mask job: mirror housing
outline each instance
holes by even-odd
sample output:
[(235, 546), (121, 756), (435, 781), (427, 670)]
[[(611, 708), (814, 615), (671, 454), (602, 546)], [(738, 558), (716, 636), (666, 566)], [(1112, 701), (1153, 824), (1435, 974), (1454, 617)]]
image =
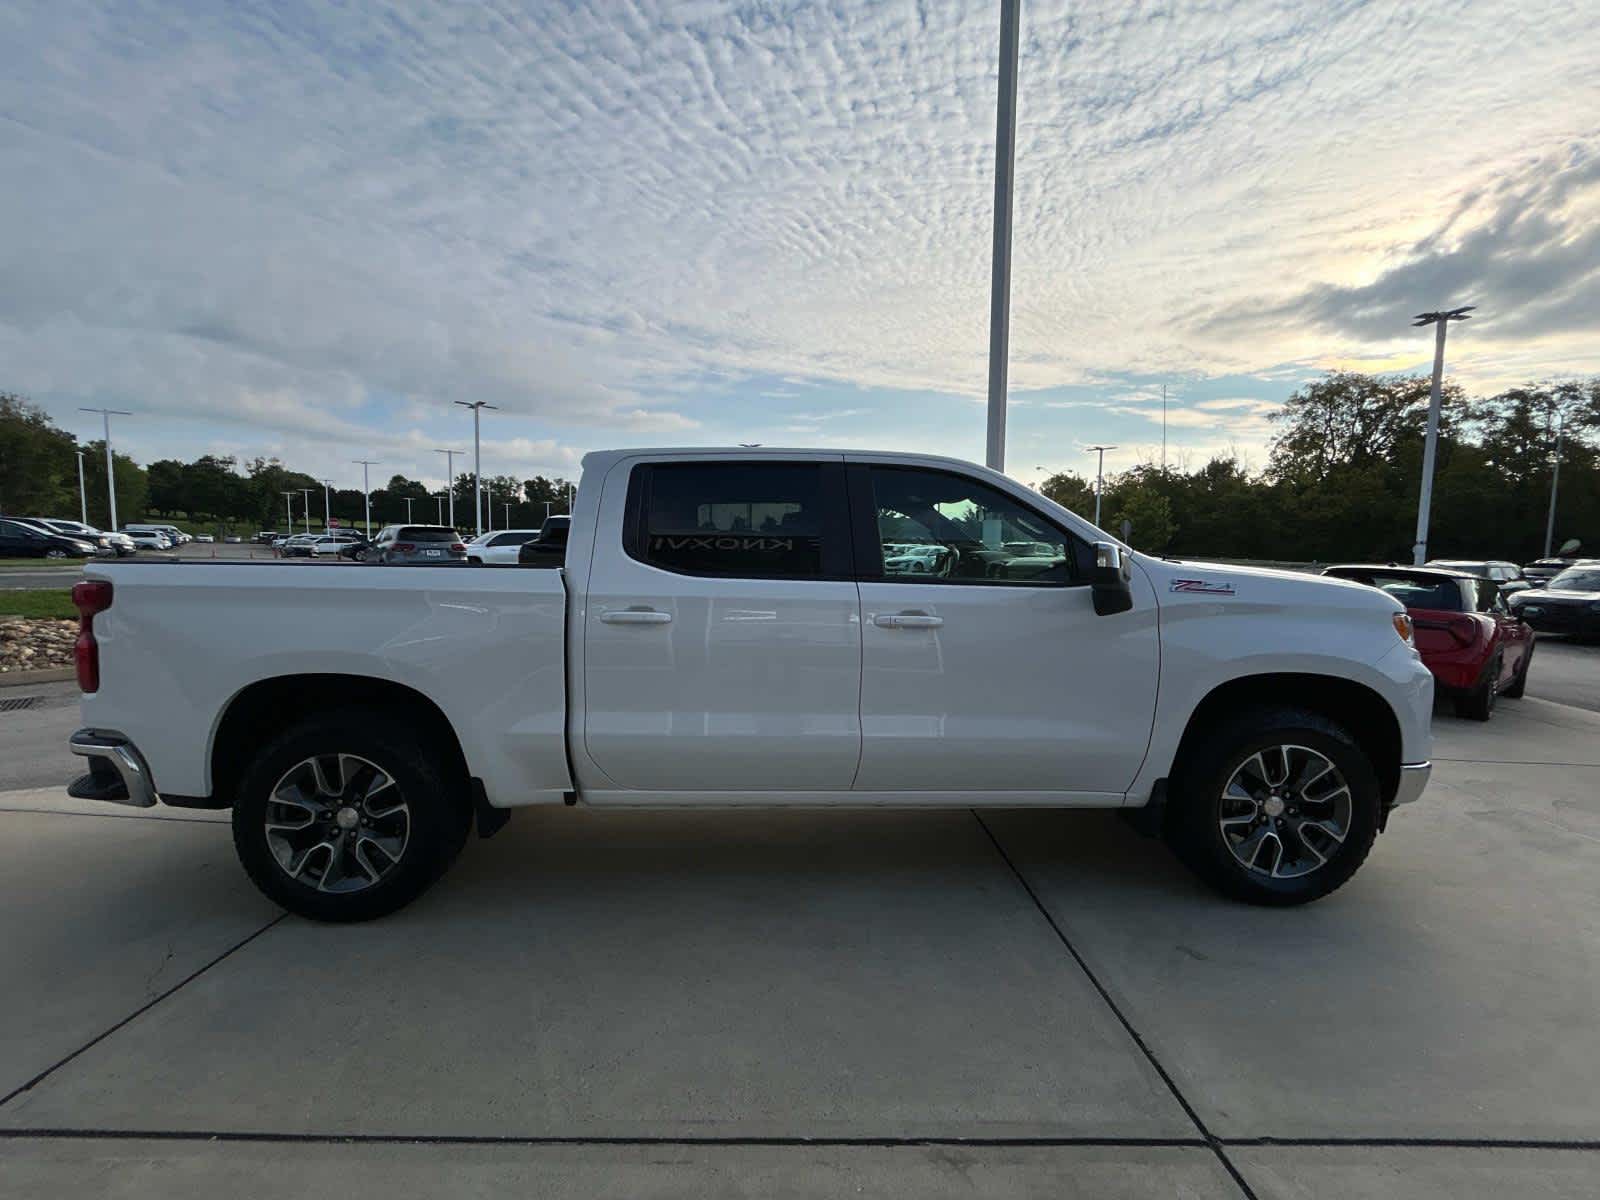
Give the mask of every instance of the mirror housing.
[(1131, 561), (1119, 545), (1108, 541), (1100, 541), (1092, 544), (1096, 562), (1088, 574), (1096, 614), (1103, 616), (1118, 614), (1130, 610), (1133, 605), (1131, 590)]

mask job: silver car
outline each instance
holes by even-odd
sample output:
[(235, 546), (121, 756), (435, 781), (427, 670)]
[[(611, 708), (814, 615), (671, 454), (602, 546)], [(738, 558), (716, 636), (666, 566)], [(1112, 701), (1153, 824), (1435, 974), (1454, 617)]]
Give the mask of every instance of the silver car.
[(417, 525), (394, 525), (381, 530), (368, 550), (367, 559), (382, 565), (444, 565), (465, 563), (466, 547), (458, 532), (450, 527)]

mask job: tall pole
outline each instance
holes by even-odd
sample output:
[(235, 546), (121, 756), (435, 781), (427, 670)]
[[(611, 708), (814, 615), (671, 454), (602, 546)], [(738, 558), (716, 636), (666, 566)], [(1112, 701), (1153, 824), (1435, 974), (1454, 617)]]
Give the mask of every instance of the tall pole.
[(1161, 469), (1164, 475), (1166, 471), (1167, 453), (1167, 386), (1163, 383), (1162, 390), (1162, 440)]
[(1007, 403), (1007, 385), (1016, 115), (1020, 14), (1020, 0), (1001, 0), (999, 87), (997, 105), (995, 187), (986, 453), (985, 464), (996, 471), (1004, 468)]
[(293, 535), (292, 504), (292, 498), (296, 493), (292, 491), (282, 491), (281, 494), (285, 497), (286, 505), (287, 535)]
[(324, 486), (324, 518), (325, 532), (330, 531), (331, 527), (330, 488), (332, 482), (331, 478), (321, 480)]
[(87, 509), (84, 458), (84, 451), (78, 448), (75, 452), (77, 460), (78, 476), (80, 495), (80, 522), (87, 526)]
[(1431, 387), (1429, 412), (1426, 430), (1416, 533), (1413, 548), (1413, 565), (1422, 565), (1426, 560), (1432, 489), (1437, 451), (1437, 443), (1442, 403), (1442, 379), (1447, 327), (1450, 321), (1469, 319), (1466, 315), (1475, 306), (1466, 306), (1458, 309), (1419, 314), (1413, 322), (1414, 326), (1436, 325), (1436, 344)]
[(485, 505), (487, 520), (487, 529), (483, 532), (492, 532), (492, 487), (486, 484), (483, 489), (485, 497)]
[(115, 532), (118, 528), (114, 474), (114, 460), (111, 442), (109, 416), (114, 415), (133, 415), (127, 411), (98, 408), (80, 407), (79, 411), (100, 413), (103, 417), (104, 441), (106, 460), (110, 526), (110, 531)]
[(504, 506), (504, 523), (503, 528), (510, 529), (509, 512), (511, 505), (508, 501)]
[(470, 408), (473, 412), (474, 426), (474, 490), (475, 512), (475, 534), (481, 535), (483, 531), (483, 501), (481, 483), (481, 458), (480, 419), (481, 411), (486, 408), (493, 410), (498, 407), (481, 400), (472, 402), (454, 401), (457, 405)]
[(443, 525), (444, 521), (443, 506), (443, 502), (444, 498), (442, 492), (439, 496), (435, 496), (437, 509), (437, 523)]
[(412, 511), (412, 501), (413, 497), (406, 497), (407, 515), (407, 523), (409, 524), (413, 522)]
[(309, 499), (312, 489), (301, 489), (303, 500), (303, 519), (306, 533), (310, 534), (310, 520)]
[(371, 538), (371, 522), (370, 499), (369, 472), (370, 465), (376, 465), (382, 460), (352, 460), (353, 464), (363, 465), (363, 484), (364, 500), (365, 530), (367, 538)]
[(1101, 504), (1103, 488), (1103, 469), (1104, 453), (1108, 450), (1118, 448), (1114, 445), (1096, 445), (1085, 448), (1089, 451), (1098, 453), (1097, 474), (1095, 493), (1095, 513), (1094, 524), (1099, 528), (1101, 517)]
[(453, 458), (455, 454), (464, 453), (464, 451), (451, 449), (436, 449), (437, 452), (447, 455), (447, 468), (446, 491), (449, 502), (449, 526), (454, 529), (456, 524), (454, 508), (454, 481)]
[(1554, 526), (1556, 513), (1559, 473), (1561, 458), (1563, 423), (1559, 411), (1557, 417), (1555, 457), (1552, 476), (1550, 500), (1543, 557), (1550, 558), (1552, 551)]

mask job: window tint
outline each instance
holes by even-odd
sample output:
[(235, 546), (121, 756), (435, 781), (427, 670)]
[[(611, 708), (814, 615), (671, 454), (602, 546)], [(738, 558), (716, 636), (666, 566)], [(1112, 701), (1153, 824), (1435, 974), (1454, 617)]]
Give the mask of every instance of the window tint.
[(639, 557), (656, 566), (683, 573), (756, 578), (816, 577), (823, 574), (823, 496), (821, 464), (807, 463), (656, 463), (647, 469), (639, 536)]
[(537, 534), (529, 531), (515, 531), (494, 536), (488, 544), (493, 547), (506, 546), (519, 546), (532, 539)]
[(1034, 511), (999, 490), (957, 474), (917, 469), (874, 467), (869, 472), (877, 530), (882, 552), (882, 577), (889, 580), (1054, 584), (1072, 583), (1073, 539)]
[(1600, 591), (1600, 571), (1592, 569), (1571, 569), (1562, 572), (1552, 578), (1547, 586), (1551, 590)]
[(1439, 611), (1471, 611), (1472, 606), (1463, 590), (1463, 585), (1475, 595), (1475, 581), (1461, 581), (1454, 578), (1412, 574), (1392, 571), (1374, 571), (1370, 572), (1340, 570), (1335, 576), (1377, 587), (1391, 595), (1406, 607)]
[(442, 527), (410, 526), (400, 529), (395, 536), (397, 540), (418, 543), (452, 543), (459, 540), (459, 536), (454, 530)]

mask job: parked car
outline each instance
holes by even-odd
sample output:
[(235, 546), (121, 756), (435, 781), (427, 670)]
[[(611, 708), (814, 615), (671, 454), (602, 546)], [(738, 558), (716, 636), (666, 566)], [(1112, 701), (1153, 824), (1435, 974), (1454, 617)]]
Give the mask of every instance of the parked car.
[(367, 558), (382, 565), (442, 565), (465, 562), (466, 548), (456, 530), (444, 526), (397, 525), (385, 527), (373, 540), (367, 551)]
[[(193, 540), (198, 544), (204, 543), (206, 544), (213, 543), (217, 540), (214, 535), (204, 534), (194, 535)], [(236, 537), (226, 539), (236, 542), (240, 539)]]
[(110, 537), (97, 531), (85, 532), (74, 531), (66, 532), (55, 527), (48, 520), (41, 518), (23, 518), (18, 517), (10, 519), (48, 535), (57, 536), (64, 536), (70, 539), (87, 542), (92, 546), (95, 557), (117, 557), (117, 546)]
[(314, 543), (324, 535), (313, 533), (302, 533), (289, 536), (278, 545), (279, 554), (283, 557), (312, 557), (314, 552), (312, 548)]
[[(241, 536), (235, 535), (226, 535), (223, 540), (228, 544), (242, 544), (243, 540)], [(197, 540), (207, 541), (212, 540), (209, 538), (201, 538)]]
[[(1129, 550), (1069, 511), (994, 470), (920, 454), (737, 450), (607, 451), (586, 456), (563, 570), (399, 572), (376, 583), (365, 571), (192, 560), (162, 571), (91, 563), (78, 590), (83, 727), (70, 744), (90, 765), (71, 793), (125, 804), (231, 808), (235, 843), (248, 874), (278, 905), (319, 920), (362, 920), (396, 910), (436, 880), (476, 826), (487, 837), (515, 806), (1045, 806), (1126, 809), (1227, 896), (1267, 905), (1303, 904), (1338, 888), (1361, 866), (1392, 809), (1418, 797), (1428, 777), (1433, 678), (1410, 642), (1410, 620), (1393, 595), (1335, 578), (1156, 558)], [(881, 541), (904, 538), (907, 525), (952, 551), (952, 577), (886, 574)], [(392, 525), (377, 541), (385, 555), (463, 548), (451, 529)], [(1049, 564), (1028, 580), (988, 576), (1008, 540), (1045, 544)]]
[(320, 557), (324, 556), (337, 557), (345, 556), (344, 552), (365, 544), (365, 539), (356, 533), (340, 532), (317, 536), (310, 545), (313, 556)]
[(258, 532), (252, 536), (251, 541), (253, 544), (270, 545), (280, 536), (276, 531), (264, 530)]
[(32, 523), (47, 526), (50, 531), (88, 540), (104, 537), (119, 556), (130, 556), (136, 552), (137, 548), (130, 538), (118, 532), (104, 532), (82, 522), (55, 518), (35, 518)]
[(1503, 593), (1508, 594), (1533, 586), (1523, 575), (1523, 569), (1514, 563), (1502, 560), (1454, 560), (1438, 559), (1428, 561), (1425, 566), (1455, 571), (1494, 581)]
[(191, 535), (183, 532), (174, 525), (166, 524), (137, 523), (124, 525), (124, 531), (131, 533), (135, 531), (153, 531), (164, 535), (169, 543), (169, 548), (180, 546), (192, 540)]
[(1533, 587), (1542, 587), (1557, 575), (1581, 562), (1595, 562), (1599, 560), (1574, 557), (1546, 557), (1527, 564), (1523, 568), (1524, 576)]
[(519, 562), (520, 547), (540, 537), (540, 530), (517, 529), (513, 530), (499, 530), (482, 535), (466, 544), (466, 561), (471, 564), (514, 564)]
[(1451, 570), (1395, 566), (1343, 565), (1326, 568), (1324, 574), (1377, 587), (1403, 603), (1414, 624), (1414, 641), (1440, 692), (1451, 697), (1459, 716), (1485, 721), (1491, 717), (1497, 697), (1519, 698), (1524, 694), (1535, 643), (1534, 631), (1509, 609), (1494, 580)]
[(1510, 599), (1510, 610), (1538, 631), (1583, 637), (1600, 635), (1600, 560), (1589, 560), (1571, 567), (1552, 578), (1544, 588), (1518, 594)]
[(571, 515), (551, 515), (542, 524), (538, 536), (522, 544), (518, 549), (517, 562), (523, 565), (534, 565), (544, 567), (558, 567), (564, 565), (571, 525)]
[(99, 549), (95, 544), (83, 538), (74, 537), (36, 526), (21, 519), (0, 518), (0, 558), (8, 557), (61, 559), (93, 557)]
[(132, 540), (138, 549), (165, 551), (173, 548), (173, 543), (165, 534), (151, 529), (125, 526), (122, 532)]

